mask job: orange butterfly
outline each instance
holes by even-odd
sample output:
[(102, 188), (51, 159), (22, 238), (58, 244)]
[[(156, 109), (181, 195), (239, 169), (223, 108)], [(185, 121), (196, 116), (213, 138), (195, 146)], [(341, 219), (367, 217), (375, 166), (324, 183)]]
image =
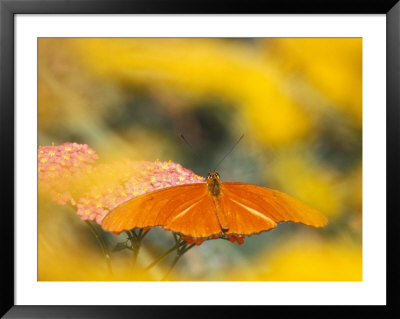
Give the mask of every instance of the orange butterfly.
[(317, 227), (321, 227), (327, 225), (327, 218), (317, 211), (288, 195), (275, 190), (250, 184), (233, 182), (221, 182), (218, 172), (212, 171), (207, 175), (207, 182), (174, 186), (154, 191), (134, 198), (118, 206), (103, 219), (102, 226), (105, 230), (117, 232), (138, 228), (158, 226), (182, 235), (197, 238), (209, 238), (217, 236), (242, 235), (252, 235), (275, 228), (278, 222), (290, 221), (298, 222)]

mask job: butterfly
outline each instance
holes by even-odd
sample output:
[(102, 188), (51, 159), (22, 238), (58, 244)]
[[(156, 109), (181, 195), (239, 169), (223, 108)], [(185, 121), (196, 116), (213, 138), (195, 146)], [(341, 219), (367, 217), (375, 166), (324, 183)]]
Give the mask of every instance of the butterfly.
[(231, 235), (246, 236), (255, 234), (275, 228), (279, 222), (291, 221), (317, 227), (321, 227), (327, 225), (327, 218), (319, 212), (287, 194), (271, 189), (251, 184), (235, 182), (221, 182), (219, 174), (212, 170), (208, 175), (206, 182), (174, 186), (161, 189), (136, 197), (118, 206), (104, 217), (101, 225), (105, 230), (117, 232), (138, 228), (160, 226), (164, 229), (186, 236), (197, 238), (209, 238), (217, 236), (227, 236)]

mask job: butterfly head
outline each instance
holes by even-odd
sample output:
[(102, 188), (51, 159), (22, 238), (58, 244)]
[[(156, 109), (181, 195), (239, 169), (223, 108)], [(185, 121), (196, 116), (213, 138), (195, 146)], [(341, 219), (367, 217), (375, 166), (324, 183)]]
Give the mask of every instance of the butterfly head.
[(220, 180), (220, 177), (218, 173), (214, 171), (212, 171), (208, 173), (207, 177), (207, 181)]

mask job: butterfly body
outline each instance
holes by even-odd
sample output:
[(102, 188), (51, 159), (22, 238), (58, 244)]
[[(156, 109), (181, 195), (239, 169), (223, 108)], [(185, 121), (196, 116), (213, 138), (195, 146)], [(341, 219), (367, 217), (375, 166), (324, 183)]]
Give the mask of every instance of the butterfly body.
[(138, 227), (140, 228), (158, 226), (171, 231), (195, 238), (210, 238), (214, 236), (237, 235), (252, 235), (275, 228), (278, 222), (288, 221), (301, 222), (305, 224), (320, 227), (327, 223), (327, 219), (317, 211), (288, 195), (268, 188), (250, 184), (231, 182), (221, 182), (218, 172), (211, 171), (207, 177), (207, 182), (174, 186), (154, 191), (134, 198), (118, 206), (105, 217), (102, 223), (103, 228), (110, 231), (120, 232)]
[(221, 205), (221, 194), (222, 184), (220, 181), (219, 174), (213, 171), (208, 174), (207, 179), (207, 188), (209, 193), (213, 200), (216, 215), (222, 232), (225, 233), (229, 230), (229, 227), (228, 222), (225, 217), (223, 209)]

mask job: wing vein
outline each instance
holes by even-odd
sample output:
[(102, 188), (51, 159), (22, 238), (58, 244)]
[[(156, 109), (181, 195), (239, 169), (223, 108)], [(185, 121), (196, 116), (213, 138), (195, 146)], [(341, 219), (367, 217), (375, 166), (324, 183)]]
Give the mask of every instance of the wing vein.
[(173, 218), (170, 222), (170, 223), (183, 216), (188, 212), (195, 206), (199, 204), (199, 202), (203, 199), (200, 199), (194, 203), (180, 213)]
[(265, 220), (270, 223), (274, 225), (276, 225), (275, 221), (254, 209), (247, 206), (231, 198), (230, 200), (234, 202), (238, 205), (242, 207), (248, 211), (250, 213)]

